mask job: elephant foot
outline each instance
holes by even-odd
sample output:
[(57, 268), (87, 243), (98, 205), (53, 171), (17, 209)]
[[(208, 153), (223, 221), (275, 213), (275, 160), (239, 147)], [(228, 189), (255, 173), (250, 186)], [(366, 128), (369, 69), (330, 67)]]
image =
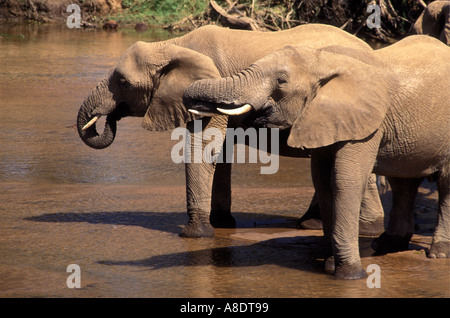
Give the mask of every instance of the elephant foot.
[(382, 234), (372, 242), (371, 247), (375, 250), (377, 254), (384, 254), (397, 252), (401, 251), (408, 250), (409, 246), (409, 242), (411, 238), (411, 235), (405, 237), (397, 235), (388, 234), (385, 232)]
[(367, 277), (367, 274), (361, 266), (360, 262), (350, 265), (336, 265), (334, 255), (325, 259), (325, 272), (329, 274), (334, 274), (335, 279), (346, 280), (361, 279)]
[(297, 221), (296, 228), (300, 229), (317, 230), (321, 230), (323, 229), (323, 225), (321, 220), (319, 219), (308, 219), (304, 220), (300, 219)]
[(428, 258), (450, 258), (450, 241), (443, 241), (434, 243), (432, 243), (430, 250), (427, 255)]
[(211, 225), (215, 228), (233, 228), (236, 226), (236, 222), (234, 218), (229, 211), (223, 212), (225, 211), (212, 211), (210, 217), (210, 221)]
[(368, 222), (360, 220), (359, 223), (359, 234), (364, 236), (375, 237), (381, 235), (384, 231), (385, 230), (384, 225), (384, 218), (380, 218), (376, 220), (371, 222)]
[(329, 274), (334, 274), (335, 270), (335, 264), (334, 257), (332, 256), (325, 259), (325, 264), (324, 269), (325, 267), (325, 272)]
[(299, 229), (318, 230), (322, 230), (323, 226), (320, 214), (319, 206), (318, 204), (314, 204), (312, 203), (308, 210), (305, 213), (297, 222), (296, 227)]
[(213, 227), (209, 224), (201, 223), (197, 223), (189, 222), (183, 229), (181, 233), (179, 235), (180, 237), (195, 238), (210, 237), (214, 237), (214, 231)]
[(344, 280), (352, 280), (366, 278), (367, 274), (365, 270), (361, 266), (360, 262), (359, 262), (352, 264), (348, 264), (336, 265), (336, 268), (334, 274), (335, 279)]

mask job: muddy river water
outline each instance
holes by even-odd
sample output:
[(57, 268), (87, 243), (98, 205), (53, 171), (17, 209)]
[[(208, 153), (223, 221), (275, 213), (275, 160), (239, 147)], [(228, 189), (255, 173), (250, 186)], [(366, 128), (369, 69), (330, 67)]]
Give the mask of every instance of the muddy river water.
[[(313, 193), (308, 159), (280, 158), (279, 172), (272, 175), (260, 175), (260, 164), (236, 164), (233, 168), (233, 212), (237, 222), (236, 229), (216, 229), (216, 238), (198, 239), (179, 238), (178, 234), (186, 222), (184, 166), (171, 161), (171, 149), (177, 141), (170, 140), (171, 132), (148, 132), (141, 128), (140, 118), (124, 118), (119, 122), (116, 140), (109, 148), (100, 151), (91, 149), (81, 142), (74, 126), (79, 106), (97, 82), (103, 78), (125, 50), (137, 40), (154, 41), (176, 36), (157, 28), (139, 34), (133, 29), (111, 33), (100, 30), (69, 29), (64, 26), (2, 25), (0, 32), (0, 297), (148, 297), (152, 298), (233, 297), (295, 298), (304, 297), (450, 297), (450, 260), (425, 258), (425, 252), (431, 241), (431, 231), (437, 214), (436, 191), (425, 186), (421, 188), (416, 208), (417, 232), (413, 238), (408, 251), (381, 256), (373, 256), (370, 247), (371, 238), (361, 237), (362, 264), (366, 268), (372, 264), (379, 265), (380, 288), (370, 288), (366, 280), (350, 281), (337, 281), (324, 272), (320, 255), (321, 231), (296, 230), (294, 221), (306, 211)], [(80, 274), (80, 288), (70, 288), (69, 284), (77, 281), (67, 269), (70, 264), (76, 264)], [(389, 201), (389, 192), (382, 199)]]

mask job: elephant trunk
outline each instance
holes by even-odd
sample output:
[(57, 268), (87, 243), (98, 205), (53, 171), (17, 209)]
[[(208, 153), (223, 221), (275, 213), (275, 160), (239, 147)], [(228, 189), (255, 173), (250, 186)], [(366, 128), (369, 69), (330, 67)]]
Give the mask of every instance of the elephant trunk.
[(186, 89), (183, 97), (185, 105), (189, 108), (205, 113), (218, 111), (229, 115), (239, 115), (250, 110), (252, 105), (258, 105), (257, 97), (261, 95), (256, 92), (261, 89), (263, 83), (262, 78), (255, 68), (249, 68), (231, 77), (216, 79), (211, 79), (199, 80)]
[[(85, 100), (79, 110), (77, 118), (77, 127), (79, 135), (85, 144), (95, 149), (102, 149), (111, 145), (114, 140), (116, 132), (116, 119), (113, 113), (115, 106), (112, 96), (108, 89), (108, 79), (104, 79), (97, 86)], [(104, 131), (101, 135), (97, 131), (95, 122), (101, 115), (107, 115)]]

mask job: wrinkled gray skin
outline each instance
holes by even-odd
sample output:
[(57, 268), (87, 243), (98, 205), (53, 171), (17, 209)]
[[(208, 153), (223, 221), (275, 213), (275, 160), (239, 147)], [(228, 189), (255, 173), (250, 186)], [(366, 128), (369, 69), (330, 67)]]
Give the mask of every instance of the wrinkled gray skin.
[[(184, 36), (167, 41), (151, 43), (137, 42), (124, 53), (117, 65), (104, 80), (103, 79), (86, 99), (79, 110), (77, 124), (81, 139), (89, 146), (98, 149), (108, 147), (113, 142), (116, 131), (116, 121), (125, 116), (134, 116), (143, 117), (142, 127), (149, 130), (169, 130), (187, 123), (187, 127), (192, 133), (194, 115), (188, 112), (182, 102), (183, 91), (193, 82), (200, 79), (217, 78), (234, 74), (247, 67), (253, 62), (267, 54), (292, 43), (300, 43), (314, 47), (321, 47), (332, 44), (343, 44), (365, 50), (371, 50), (367, 44), (343, 31), (332, 26), (311, 24), (280, 32), (260, 32), (233, 30), (212, 26), (202, 27)], [(230, 227), (236, 224), (230, 213), (231, 199), (231, 163), (213, 164), (205, 163), (186, 163), (186, 187), (188, 222), (180, 235), (188, 237), (207, 237), (215, 235), (210, 222), (210, 211), (212, 225), (219, 227)], [(372, 224), (379, 225), (383, 214), (382, 207), (377, 194), (376, 184), (373, 182), (368, 185), (372, 193), (366, 197), (367, 208), (362, 211), (362, 223), (371, 231), (378, 231), (378, 228), (373, 229)], [(220, 116), (202, 119), (204, 128), (215, 127), (224, 132), (226, 128), (242, 126), (241, 118), (234, 118), (228, 122), (228, 116)], [(104, 133), (98, 133), (95, 124), (86, 130), (81, 129), (96, 115), (108, 116)], [(288, 147), (285, 142), (281, 144), (280, 154), (298, 157), (306, 157), (310, 153), (297, 149)]]
[(411, 34), (423, 34), (435, 37), (444, 43), (450, 46), (450, 1), (434, 1), (429, 4), (424, 10), (412, 27)]
[(387, 230), (372, 244), (381, 253), (406, 250), (414, 229), (413, 205), (419, 184), (426, 177), (433, 177), (437, 182), (439, 197), (439, 216), (428, 257), (450, 257), (450, 166), (449, 162), (450, 136), (449, 132), (450, 110), (450, 48), (433, 38), (416, 34), (386, 48), (375, 51), (365, 51), (336, 46), (319, 50), (303, 47), (287, 47), (263, 58), (233, 77), (195, 82), (185, 92), (185, 105), (198, 111), (223, 112), (248, 104), (252, 106), (247, 119), (253, 126), (290, 129), (288, 145), (292, 147), (312, 149), (312, 173), (324, 225), (324, 237), (330, 240), (335, 263), (335, 278), (354, 279), (365, 277), (366, 273), (361, 266), (358, 247), (358, 216), (367, 179), (372, 172), (387, 176), (393, 191), (393, 205)]

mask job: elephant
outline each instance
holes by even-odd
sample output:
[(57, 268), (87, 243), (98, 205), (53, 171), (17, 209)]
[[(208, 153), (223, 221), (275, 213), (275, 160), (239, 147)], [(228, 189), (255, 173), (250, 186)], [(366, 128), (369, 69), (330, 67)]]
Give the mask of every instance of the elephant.
[[(237, 127), (243, 125), (238, 117), (228, 120), (228, 116), (202, 117), (188, 112), (182, 101), (183, 92), (190, 84), (199, 79), (218, 78), (235, 74), (260, 58), (291, 43), (300, 43), (315, 47), (321, 47), (332, 44), (342, 44), (364, 50), (372, 50), (365, 42), (335, 27), (318, 24), (310, 24), (279, 32), (264, 32), (233, 30), (210, 25), (199, 28), (185, 35), (170, 40), (151, 43), (139, 41), (134, 44), (123, 54), (118, 63), (103, 80), (101, 80), (83, 102), (78, 112), (77, 125), (79, 135), (85, 144), (96, 149), (102, 149), (111, 145), (115, 137), (117, 121), (126, 116), (143, 117), (142, 127), (151, 131), (169, 130), (186, 124), (188, 130), (193, 133), (194, 119), (201, 119), (204, 129), (212, 127), (225, 131), (227, 127)], [(184, 237), (214, 237), (214, 227), (233, 227), (236, 223), (230, 212), (231, 202), (231, 163), (185, 163), (187, 212), (189, 219), (180, 235)], [(376, 184), (373, 182), (368, 184), (372, 194), (367, 198), (367, 209), (361, 213), (369, 231), (379, 232), (383, 212), (380, 200), (376, 194)], [(298, 157), (309, 157), (309, 152), (285, 146), (281, 147), (280, 154)], [(100, 116), (107, 116), (104, 132), (98, 133), (95, 123)]]
[(450, 1), (434, 1), (429, 4), (428, 5), (416, 21), (412, 26), (411, 30), (411, 34), (425, 34), (437, 38), (447, 45), (450, 45)]
[(376, 252), (385, 253), (406, 250), (414, 231), (413, 203), (419, 186), (423, 178), (434, 178), (437, 183), (439, 198), (438, 218), (428, 258), (450, 257), (450, 136), (449, 132), (450, 114), (450, 48), (434, 38), (423, 35), (413, 35), (383, 49), (370, 51), (340, 46), (317, 48), (302, 46), (289, 46), (267, 55), (236, 75), (220, 79), (204, 79), (191, 84), (184, 93), (185, 105), (197, 113), (206, 112), (210, 114), (245, 115), (247, 124), (254, 127), (276, 128), (290, 133), (286, 143), (292, 147), (310, 150), (312, 176), (322, 216), (325, 242), (330, 246), (329, 253), (334, 259), (334, 276), (338, 279), (358, 279), (368, 276), (362, 267), (358, 247), (358, 217), (367, 178), (373, 173), (387, 177), (393, 192), (393, 204), (387, 229), (371, 243)]

